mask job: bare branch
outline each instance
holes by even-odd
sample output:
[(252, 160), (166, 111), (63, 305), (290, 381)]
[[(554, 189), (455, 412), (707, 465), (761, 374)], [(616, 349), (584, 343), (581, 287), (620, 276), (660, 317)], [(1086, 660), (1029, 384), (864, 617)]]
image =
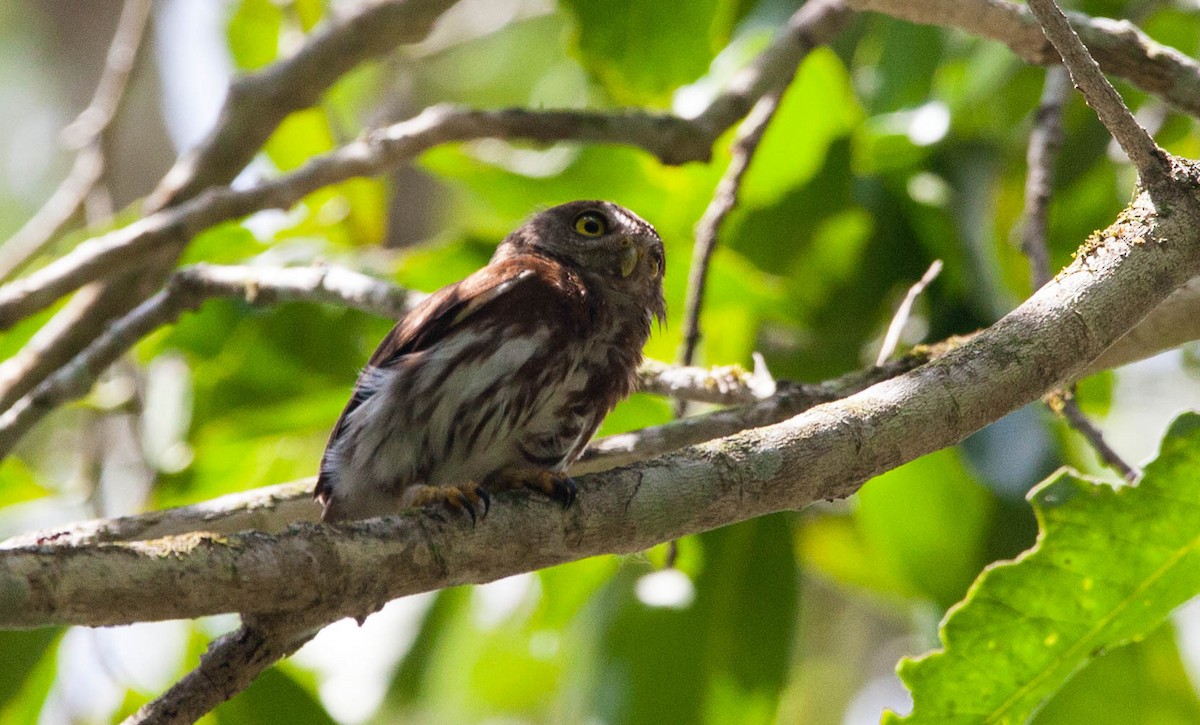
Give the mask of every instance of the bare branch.
[(1047, 243), (1048, 221), (1048, 208), (1054, 176), (1054, 163), (1062, 143), (1063, 133), (1061, 121), (1061, 112), (1070, 87), (1068, 72), (1061, 65), (1046, 69), (1042, 96), (1035, 116), (1027, 153), (1027, 173), (1024, 198), (1025, 206), (1022, 227), (1022, 250), (1030, 262), (1034, 290), (1051, 280), (1052, 274)]
[(1136, 167), (1143, 182), (1150, 188), (1169, 188), (1171, 184), (1171, 164), (1166, 154), (1138, 123), (1071, 26), (1054, 0), (1028, 0), (1028, 5), (1041, 24), (1046, 34), (1060, 54), (1071, 75), (1073, 82)]
[(1051, 393), (1047, 398), (1048, 407), (1067, 421), (1069, 425), (1084, 437), (1103, 463), (1116, 471), (1129, 483), (1136, 483), (1141, 476), (1141, 472), (1129, 464), (1108, 444), (1102, 433), (1083, 412), (1075, 398), (1073, 390)]
[[(1129, 22), (1070, 13), (1070, 21), (1105, 72), (1124, 78), (1143, 90), (1157, 95), (1181, 111), (1200, 118), (1200, 63), (1173, 48), (1159, 44)], [(1059, 63), (1059, 57), (1029, 10), (1022, 5), (1004, 0), (846, 0), (856, 10), (879, 12), (917, 23), (959, 28), (969, 33), (1003, 43), (1028, 62), (1044, 65)]]
[(691, 265), (688, 278), (683, 327), (682, 345), (678, 357), (679, 365), (692, 365), (701, 334), (699, 319), (703, 304), (709, 266), (717, 245), (720, 225), (736, 205), (741, 184), (764, 134), (778, 107), (784, 88), (780, 87), (761, 97), (739, 128), (731, 149), (731, 160), (717, 185), (712, 199), (697, 225)]
[(362, 63), (384, 55), (400, 45), (419, 41), (427, 35), (435, 22), (456, 0), (378, 0), (362, 4), (356, 13), (315, 33), (296, 54), (255, 73), (238, 78), (231, 86), (215, 127), (207, 139), (177, 162), (148, 201), (147, 207), (154, 211), (194, 197), (209, 187), (228, 183), (244, 168), (283, 120), (293, 112), (315, 105), (327, 89), (348, 72)]
[(0, 247), (0, 281), (9, 278), (60, 234), (63, 229), (84, 203), (103, 175), (104, 161), (102, 138), (124, 99), (126, 86), (139, 53), (151, 6), (150, 0), (125, 0), (113, 39), (107, 52), (105, 66), (95, 92), (88, 106), (62, 133), (70, 148), (77, 149), (76, 159), (66, 178), (37, 213)]
[(943, 264), (940, 259), (933, 262), (919, 280), (910, 287), (893, 317), (885, 334), (876, 362), (877, 367), (883, 365), (894, 353), (899, 342), (901, 333), (911, 314), (912, 307), (918, 297), (931, 282), (940, 274)]
[(0, 416), (0, 459), (6, 456), (19, 439), (41, 418), (59, 405), (86, 395), (101, 373), (122, 354), (155, 329), (178, 319), (184, 312), (196, 309), (204, 300), (216, 296), (239, 297), (257, 305), (290, 300), (332, 302), (370, 311), (397, 319), (413, 307), (423, 296), (348, 270), (326, 267), (265, 269), (197, 265), (175, 272), (166, 287), (100, 335), (86, 350)]
[[(1022, 250), (1030, 260), (1033, 285), (1035, 289), (1047, 284), (1051, 278), (1047, 236), (1047, 209), (1052, 189), (1054, 164), (1062, 141), (1061, 112), (1068, 91), (1067, 72), (1062, 66), (1047, 69), (1043, 91), (1031, 133), (1028, 151)], [(1051, 392), (1044, 398), (1050, 410), (1062, 417), (1091, 443), (1102, 460), (1132, 483), (1140, 475), (1107, 444), (1098, 428), (1084, 415), (1075, 398), (1073, 390)]]

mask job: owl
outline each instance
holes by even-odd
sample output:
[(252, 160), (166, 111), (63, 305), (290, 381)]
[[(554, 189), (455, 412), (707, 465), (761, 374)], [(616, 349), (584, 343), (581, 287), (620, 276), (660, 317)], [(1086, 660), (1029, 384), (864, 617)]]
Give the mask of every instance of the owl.
[(332, 522), (380, 516), (415, 506), (442, 505), (475, 517), (487, 513), (491, 493), (512, 488), (533, 488), (569, 506), (575, 498), (575, 484), (566, 474), (608, 412), (634, 389), (637, 369), (654, 320), (663, 321), (664, 244), (653, 227), (631, 211), (607, 201), (575, 201), (539, 212), (502, 241), (486, 268), (431, 295), (396, 324), (371, 357), (328, 440), (314, 496), (323, 507), (322, 521)]

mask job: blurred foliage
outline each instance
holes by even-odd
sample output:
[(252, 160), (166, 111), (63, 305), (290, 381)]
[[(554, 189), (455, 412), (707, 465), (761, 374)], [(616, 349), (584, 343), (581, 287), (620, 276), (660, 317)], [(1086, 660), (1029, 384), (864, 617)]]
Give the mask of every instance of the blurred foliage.
[[(476, 722), (734, 723), (876, 721), (885, 707), (905, 707), (894, 663), (937, 645), (936, 623), (987, 565), (1031, 547), (1037, 527), (1023, 493), (1060, 464), (1103, 475), (1087, 445), (1048, 415), (1026, 409), (967, 440), (870, 481), (852, 500), (746, 522), (680, 541), (676, 572), (663, 573), (665, 546), (635, 557), (589, 559), (482, 588), (444, 590), (404, 617), (401, 636), (374, 634), (375, 616), (359, 632), (363, 653), (312, 671), (290, 661), (205, 719), (209, 723)], [(873, 362), (883, 332), (907, 287), (937, 258), (946, 269), (918, 301), (903, 341), (905, 345), (985, 327), (1029, 294), (1029, 271), (1019, 248), (1026, 146), (1044, 75), (1000, 45), (957, 33), (866, 14), (801, 65), (747, 175), (740, 204), (725, 223), (710, 274), (699, 363), (749, 365), (756, 350), (779, 378), (820, 381)], [(182, 504), (311, 475), (358, 370), (392, 322), (357, 312), (304, 303), (264, 308), (222, 299), (149, 336), (84, 402), (49, 417), (0, 468), (0, 537), (70, 519)], [(692, 115), (765, 45), (800, 3), (793, 0), (625, 1), (464, 0), (433, 39), (347, 74), (315, 107), (287, 118), (242, 180), (293, 170), (378, 124), (411, 116), (429, 104), (609, 109), (631, 105)], [(433, 148), (408, 171), (322, 188), (288, 212), (271, 211), (205, 231), (191, 242), (183, 262), (298, 265), (329, 261), (429, 292), (484, 265), (499, 239), (537, 208), (577, 198), (609, 198), (646, 216), (666, 239), (669, 320), (646, 348), (650, 356), (671, 360), (678, 349), (693, 231), (728, 160), (732, 131), (717, 141), (712, 163), (665, 167), (645, 152), (618, 146), (478, 142)], [(53, 134), (78, 111), (67, 80), (100, 63), (70, 64), (50, 5), (23, 0), (0, 13), (0, 234), (16, 230), (64, 175), (70, 156), (54, 152)], [(1174, 598), (1160, 600), (1134, 627), (1141, 640), (1093, 659), (1036, 714), (1036, 722), (1195, 722), (1200, 708), (1176, 639), (1186, 626), (1157, 625)], [(1073, 95), (1064, 112), (1065, 138), (1049, 220), (1051, 261), (1063, 266), (1086, 235), (1107, 225), (1132, 194), (1134, 179), (1090, 110)], [(61, 677), (85, 666), (114, 693), (100, 721), (134, 709), (152, 695), (110, 661), (75, 662), (56, 631), (0, 633), (0, 723), (72, 718)], [(251, 72), (290, 54), (339, 9), (324, 0), (230, 0), (211, 29), (217, 52), (189, 62)], [(1149, 34), (1189, 55), (1200, 49), (1200, 12), (1182, 3), (1098, 0), (1073, 4), (1081, 12), (1136, 19)], [(1076, 393), (1084, 409), (1147, 449), (1169, 417), (1163, 410), (1122, 407), (1120, 372), (1086, 379)], [(1197, 125), (1152, 96), (1119, 83), (1128, 101), (1171, 152), (1200, 157)], [(601, 435), (669, 421), (669, 402), (639, 394), (608, 416)], [(1187, 522), (1152, 511), (1125, 529), (1127, 543), (1183, 531)], [(145, 61), (167, 86), (181, 83), (162, 58), (184, 51), (180, 38), (164, 37)], [(50, 316), (45, 312), (0, 335), (0, 358), (14, 354)], [(175, 670), (190, 668), (212, 632), (200, 622)], [(347, 695), (329, 671), (364, 667), (381, 660)], [(1096, 532), (1142, 509), (1090, 514)], [(130, 103), (169, 104), (152, 81)], [(38, 265), (88, 235), (73, 230)], [(1011, 679), (1016, 664), (995, 660), (990, 669)], [(1054, 583), (1038, 578), (1036, 596), (1051, 597)], [(1200, 400), (1180, 387), (1172, 402)]]

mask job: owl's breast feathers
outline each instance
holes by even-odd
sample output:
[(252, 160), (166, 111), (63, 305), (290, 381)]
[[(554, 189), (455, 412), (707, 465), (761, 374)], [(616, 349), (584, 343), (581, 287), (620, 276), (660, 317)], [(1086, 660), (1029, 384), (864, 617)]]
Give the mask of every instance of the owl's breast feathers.
[(322, 463), (315, 496), (328, 507), (337, 486), (351, 485), (357, 501), (387, 500), (410, 484), (453, 485), (465, 483), (456, 477), (480, 477), (521, 464), (563, 469), (577, 457), (607, 411), (631, 390), (641, 347), (650, 331), (619, 325), (603, 293), (590, 288), (578, 272), (548, 257), (524, 254), (500, 259), (458, 283), (434, 293), (396, 325), (371, 358), (332, 433)]

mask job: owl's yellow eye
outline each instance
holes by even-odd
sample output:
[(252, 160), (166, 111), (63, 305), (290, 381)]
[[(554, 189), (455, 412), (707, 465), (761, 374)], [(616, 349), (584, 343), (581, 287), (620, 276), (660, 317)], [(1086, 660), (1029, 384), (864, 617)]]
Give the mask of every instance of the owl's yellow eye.
[(607, 221), (599, 214), (592, 212), (586, 212), (576, 217), (574, 223), (574, 230), (585, 237), (598, 237), (604, 234), (608, 228)]

